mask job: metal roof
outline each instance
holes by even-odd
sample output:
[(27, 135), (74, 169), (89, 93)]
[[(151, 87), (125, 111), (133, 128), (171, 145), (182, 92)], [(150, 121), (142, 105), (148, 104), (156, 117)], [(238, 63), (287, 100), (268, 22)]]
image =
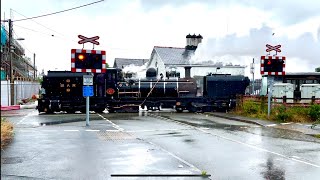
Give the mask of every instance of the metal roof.
[(125, 68), (123, 67), (128, 66), (132, 64), (136, 66), (141, 66), (145, 64), (145, 63), (149, 61), (149, 59), (137, 59), (121, 58), (115, 58), (114, 64), (113, 67), (116, 68)]
[(176, 64), (174, 65), (185, 64), (189, 64), (189, 61), (192, 55), (194, 54), (195, 50), (186, 50), (185, 48), (171, 47), (167, 47), (155, 46), (154, 49), (161, 59), (165, 65)]
[(286, 72), (286, 74), (284, 75), (289, 76), (320, 76), (320, 72)]

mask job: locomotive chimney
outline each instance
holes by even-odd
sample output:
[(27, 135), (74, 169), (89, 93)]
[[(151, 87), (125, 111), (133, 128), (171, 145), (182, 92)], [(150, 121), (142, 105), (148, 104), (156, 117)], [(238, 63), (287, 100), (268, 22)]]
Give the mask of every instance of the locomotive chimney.
[(191, 73), (190, 68), (191, 70), (191, 66), (187, 66), (183, 67), (185, 68), (185, 78), (191, 78)]

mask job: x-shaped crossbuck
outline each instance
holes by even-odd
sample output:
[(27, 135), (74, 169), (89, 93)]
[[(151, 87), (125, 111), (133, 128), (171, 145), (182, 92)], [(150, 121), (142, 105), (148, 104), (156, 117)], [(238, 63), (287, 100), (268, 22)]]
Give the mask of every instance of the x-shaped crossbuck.
[(281, 52), (280, 47), (281, 49), (281, 45), (272, 46), (268, 44), (265, 46), (267, 47), (266, 52), (274, 51), (279, 52)]
[(83, 40), (78, 41), (79, 44), (83, 44), (89, 42), (97, 45), (101, 44), (97, 41), (95, 41), (99, 39), (99, 36), (95, 36), (90, 38), (80, 35), (77, 36), (81, 39)]

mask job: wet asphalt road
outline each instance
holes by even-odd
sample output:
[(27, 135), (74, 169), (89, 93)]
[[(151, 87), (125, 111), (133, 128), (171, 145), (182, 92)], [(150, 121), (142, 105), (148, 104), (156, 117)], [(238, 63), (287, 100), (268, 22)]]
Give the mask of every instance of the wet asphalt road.
[[(210, 179), (318, 179), (320, 175), (320, 141), (315, 138), (295, 132), (269, 127), (261, 127), (250, 124), (222, 119), (201, 114), (160, 112), (142, 112), (138, 114), (90, 114), (90, 127), (85, 127), (85, 114), (72, 114), (39, 115), (33, 110), (22, 110), (16, 115), (9, 116), (10, 121), (14, 122), (16, 127), (15, 139), (11, 144), (2, 154), (1, 179), (130, 179), (209, 179), (205, 177), (190, 177), (186, 175), (199, 175), (204, 171), (211, 175)], [(133, 177), (115, 177), (110, 175), (137, 175)], [(137, 176), (139, 175), (172, 175), (170, 176)], [(80, 120), (82, 122), (60, 123), (64, 121), (75, 121)], [(57, 122), (58, 124), (48, 125), (51, 122)], [(39, 126), (39, 122), (47, 125)]]

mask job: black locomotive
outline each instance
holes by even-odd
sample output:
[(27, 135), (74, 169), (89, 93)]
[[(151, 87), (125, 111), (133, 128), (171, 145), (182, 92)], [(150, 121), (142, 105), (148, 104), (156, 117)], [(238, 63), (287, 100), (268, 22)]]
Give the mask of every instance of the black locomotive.
[[(146, 73), (146, 77), (142, 79), (125, 79), (120, 69), (111, 68), (107, 68), (106, 73), (94, 74), (94, 96), (90, 98), (90, 111), (103, 112), (106, 108), (110, 112), (134, 112), (139, 111), (139, 107), (146, 108), (149, 110), (155, 110), (161, 107), (174, 108), (179, 112), (186, 110), (191, 112), (200, 111), (226, 110), (235, 106), (235, 94), (244, 94), (246, 88), (249, 84), (249, 79), (243, 76), (217, 75), (205, 76), (203, 79), (203, 93), (200, 97), (197, 92), (198, 88), (195, 79), (186, 76), (186, 78), (177, 78), (171, 79), (161, 76), (157, 79), (157, 71), (153, 68), (149, 68)], [(43, 79), (41, 96), (38, 100), (38, 111), (48, 113), (64, 111), (68, 113), (73, 113), (77, 111), (85, 112), (85, 99), (82, 92), (83, 75), (88, 73), (75, 73), (68, 71), (49, 71), (47, 75)], [(185, 70), (190, 70), (190, 67)]]

